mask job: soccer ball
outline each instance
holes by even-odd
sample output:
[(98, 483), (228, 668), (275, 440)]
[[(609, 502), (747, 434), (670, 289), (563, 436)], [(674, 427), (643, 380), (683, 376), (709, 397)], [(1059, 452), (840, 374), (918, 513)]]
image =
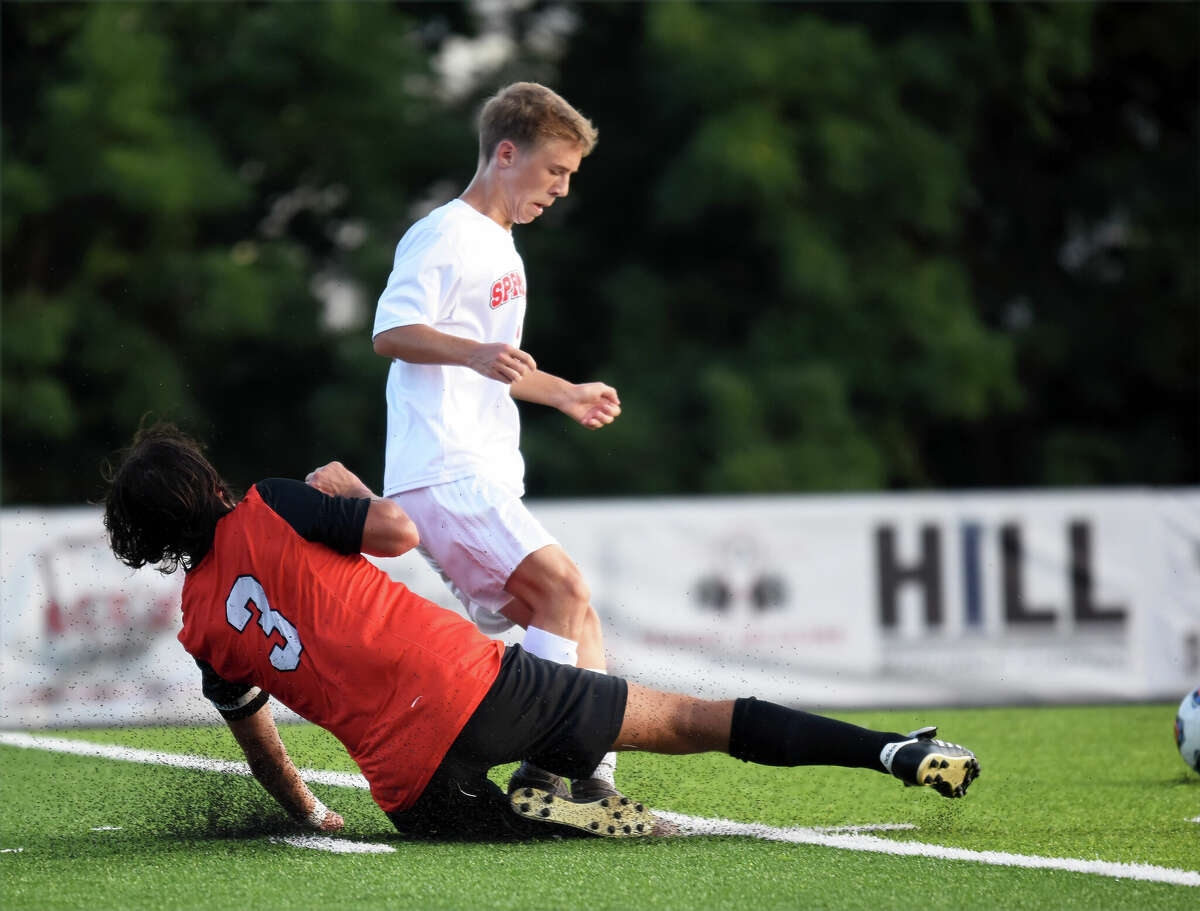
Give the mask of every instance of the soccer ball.
[(1175, 720), (1175, 738), (1180, 753), (1186, 764), (1200, 774), (1200, 688), (1185, 696), (1180, 705)]

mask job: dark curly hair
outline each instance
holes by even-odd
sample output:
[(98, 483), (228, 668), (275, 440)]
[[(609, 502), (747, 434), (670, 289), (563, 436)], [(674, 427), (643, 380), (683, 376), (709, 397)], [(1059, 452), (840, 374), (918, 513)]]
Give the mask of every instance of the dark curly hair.
[(189, 571), (210, 549), (217, 521), (230, 511), (236, 499), (230, 489), (204, 455), (202, 445), (170, 423), (159, 423), (140, 429), (115, 470), (106, 465), (104, 473), (107, 484), (104, 520), (112, 551), (121, 561), (135, 569), (153, 563), (164, 573), (172, 573), (181, 565)]

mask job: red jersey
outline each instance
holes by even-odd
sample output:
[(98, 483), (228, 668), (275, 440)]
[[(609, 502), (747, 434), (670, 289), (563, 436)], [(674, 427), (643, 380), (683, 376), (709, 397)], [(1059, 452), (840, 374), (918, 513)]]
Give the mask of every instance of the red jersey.
[(177, 637), (192, 656), (208, 664), (226, 681), (258, 686), (303, 717), (329, 731), (343, 743), (368, 780), (373, 798), (384, 811), (404, 810), (414, 802), (498, 674), (504, 645), (481, 635), (471, 623), (406, 589), (357, 553), (345, 555), (302, 535), (266, 503), (255, 486), (235, 509), (218, 522), (212, 548), (186, 577), (182, 595), (183, 628)]

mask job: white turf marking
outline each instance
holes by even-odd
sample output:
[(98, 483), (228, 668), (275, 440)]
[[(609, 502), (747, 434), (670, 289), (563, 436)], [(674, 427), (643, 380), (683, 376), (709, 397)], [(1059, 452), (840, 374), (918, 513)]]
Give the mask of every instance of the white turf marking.
[[(11, 732), (0, 732), (0, 744), (17, 747), (37, 749), (117, 760), (247, 776), (251, 775), (247, 763), (196, 756), (175, 754), (120, 746)], [(300, 774), (305, 781), (329, 785), (367, 789), (368, 785), (361, 774), (301, 769)]]
[[(732, 835), (850, 850), (909, 856), (919, 856), (1034, 869), (1049, 869), (1127, 879), (1200, 887), (1200, 872), (1151, 865), (1015, 854), (1006, 852), (978, 851), (917, 842), (899, 841), (859, 833), (864, 831), (906, 827), (910, 824), (888, 824), (824, 828), (780, 828), (763, 824), (697, 817), (665, 811), (654, 811), (660, 816), (678, 825), (683, 835)], [(243, 763), (11, 732), (0, 732), (0, 744), (25, 748), (30, 748), (230, 774), (250, 775), (247, 764)], [(362, 775), (302, 769), (301, 777), (307, 781), (337, 786), (366, 789), (368, 785)], [(340, 845), (362, 844), (329, 838)], [(282, 839), (290, 845), (302, 837)], [(320, 836), (303, 836), (310, 840)]]
[(24, 848), (8, 848), (6, 849), (0, 849), (0, 853), (22, 853)]
[(915, 830), (917, 826), (910, 823), (882, 823), (880, 824), (869, 824), (822, 827), (812, 827), (812, 831), (823, 833), (847, 833), (856, 834), (871, 831), (892, 831)]
[(321, 850), (334, 853), (368, 853), (373, 854), (394, 853), (396, 848), (385, 844), (357, 842), (325, 836), (309, 835), (301, 836), (271, 837), (270, 841), (274, 843), (283, 843), (294, 847)]
[(939, 859), (971, 861), (993, 865), (1056, 870), (1099, 875), (1120, 879), (1132, 879), (1200, 887), (1200, 872), (1160, 867), (1153, 865), (1022, 855), (1003, 852), (970, 850), (917, 842), (900, 842), (869, 835), (833, 833), (810, 828), (778, 828), (756, 823), (751, 824), (683, 815), (671, 812), (654, 811), (660, 816), (678, 825), (683, 835), (739, 835), (771, 840), (897, 855), (930, 857)]
[(96, 832), (111, 831), (119, 831), (124, 828), (120, 826), (100, 826), (98, 827), (93, 827), (89, 830)]

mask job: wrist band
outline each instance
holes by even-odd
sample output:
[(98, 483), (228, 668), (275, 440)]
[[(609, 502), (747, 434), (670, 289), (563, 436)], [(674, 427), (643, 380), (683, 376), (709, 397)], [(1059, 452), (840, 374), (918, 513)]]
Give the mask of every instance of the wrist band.
[(308, 825), (315, 829), (319, 829), (324, 822), (329, 809), (314, 795), (314, 804), (312, 809), (308, 814), (305, 820)]

